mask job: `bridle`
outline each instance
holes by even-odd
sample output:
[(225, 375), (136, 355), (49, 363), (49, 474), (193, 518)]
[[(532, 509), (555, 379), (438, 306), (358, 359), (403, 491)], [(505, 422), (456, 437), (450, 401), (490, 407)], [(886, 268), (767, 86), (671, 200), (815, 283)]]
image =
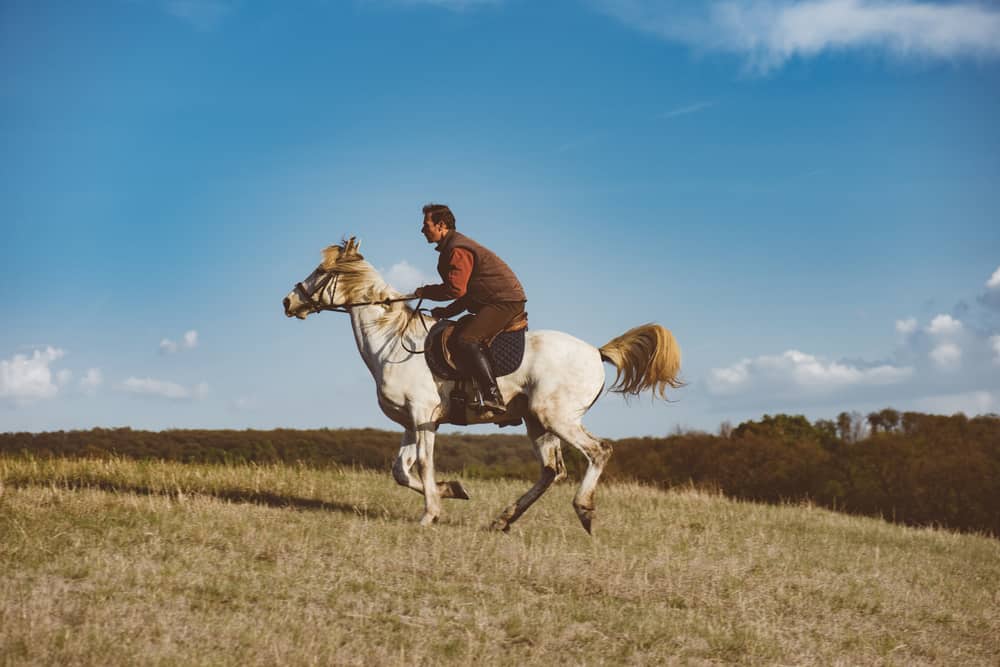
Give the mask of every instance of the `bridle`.
[[(346, 313), (350, 313), (350, 309), (357, 306), (378, 305), (388, 305), (394, 303), (420, 299), (410, 318), (419, 313), (424, 330), (429, 332), (421, 307), (423, 299), (414, 295), (378, 300), (354, 302), (339, 304), (326, 304), (316, 299), (316, 294), (321, 294), (329, 288), (331, 289), (331, 300), (336, 291), (341, 272), (327, 269), (315, 288), (310, 293), (301, 281), (295, 284), (294, 291), (309, 308), (309, 314), (326, 311)], [(401, 346), (408, 352), (414, 354), (423, 354), (424, 350), (412, 350), (406, 347), (405, 343), (400, 339)], [(332, 279), (332, 287), (329, 286)]]
[(331, 296), (335, 294), (341, 272), (328, 270), (324, 274), (315, 288), (310, 293), (301, 281), (295, 284), (294, 290), (301, 300), (309, 306), (311, 313), (327, 311), (349, 313), (351, 307), (370, 305), (387, 305), (393, 303), (413, 300), (419, 298), (414, 295), (379, 300), (354, 302), (339, 304), (325, 304), (315, 298), (315, 295), (320, 294), (326, 290), (332, 279)]

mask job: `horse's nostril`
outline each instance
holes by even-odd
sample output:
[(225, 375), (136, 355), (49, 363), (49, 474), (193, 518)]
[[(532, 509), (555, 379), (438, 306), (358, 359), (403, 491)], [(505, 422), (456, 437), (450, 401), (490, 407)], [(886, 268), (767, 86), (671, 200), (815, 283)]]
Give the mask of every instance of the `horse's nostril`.
[(285, 297), (282, 302), (285, 310), (287, 311), (289, 307), (290, 303), (290, 299), (287, 297)]

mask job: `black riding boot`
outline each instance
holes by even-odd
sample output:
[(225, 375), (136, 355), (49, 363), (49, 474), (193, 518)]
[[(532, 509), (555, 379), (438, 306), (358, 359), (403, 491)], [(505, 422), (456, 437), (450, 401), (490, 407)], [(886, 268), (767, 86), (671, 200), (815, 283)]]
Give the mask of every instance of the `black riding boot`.
[(480, 392), (480, 405), (482, 409), (504, 414), (507, 410), (494, 377), (492, 367), (485, 348), (477, 342), (459, 340), (455, 346), (460, 353), (459, 358), (462, 370), (472, 376)]

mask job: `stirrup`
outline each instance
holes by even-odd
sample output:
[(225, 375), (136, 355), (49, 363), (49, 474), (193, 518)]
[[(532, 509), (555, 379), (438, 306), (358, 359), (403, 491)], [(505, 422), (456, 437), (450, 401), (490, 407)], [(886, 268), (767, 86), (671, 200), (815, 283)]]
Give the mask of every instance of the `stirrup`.
[(498, 414), (503, 414), (508, 411), (500, 396), (499, 389), (494, 392), (489, 392), (489, 394), (495, 394), (495, 396), (487, 396), (481, 391), (477, 392), (478, 401), (474, 403), (473, 407), (479, 411), (491, 411)]

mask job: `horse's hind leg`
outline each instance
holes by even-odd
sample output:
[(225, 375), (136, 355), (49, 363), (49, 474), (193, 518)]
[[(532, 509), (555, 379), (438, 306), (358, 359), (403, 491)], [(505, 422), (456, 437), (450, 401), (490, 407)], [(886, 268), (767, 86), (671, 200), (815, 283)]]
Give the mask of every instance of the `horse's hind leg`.
[(585, 455), (588, 461), (588, 467), (573, 500), (573, 506), (585, 530), (590, 533), (595, 510), (595, 504), (594, 499), (596, 486), (605, 466), (611, 455), (613, 450), (610, 444), (599, 439), (591, 434), (579, 423), (554, 426), (552, 430), (562, 439), (576, 447)]
[[(392, 468), (392, 474), (397, 483), (413, 490), (423, 495), (424, 488), (420, 478), (411, 474), (411, 470), (418, 458), (418, 447), (416, 441), (416, 435), (414, 431), (406, 430), (403, 435), (399, 451)], [(436, 482), (440, 498), (469, 499), (469, 494), (460, 481), (456, 480)]]
[(532, 441), (535, 453), (541, 465), (541, 473), (537, 482), (513, 504), (505, 508), (493, 522), (491, 528), (495, 530), (507, 531), (512, 523), (518, 519), (535, 501), (542, 496), (552, 483), (566, 477), (566, 472), (561, 453), (561, 442), (558, 436), (545, 430), (534, 417), (528, 415), (525, 419), (529, 437)]

